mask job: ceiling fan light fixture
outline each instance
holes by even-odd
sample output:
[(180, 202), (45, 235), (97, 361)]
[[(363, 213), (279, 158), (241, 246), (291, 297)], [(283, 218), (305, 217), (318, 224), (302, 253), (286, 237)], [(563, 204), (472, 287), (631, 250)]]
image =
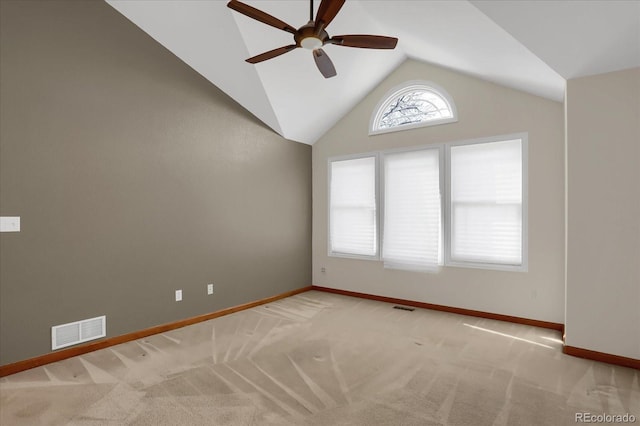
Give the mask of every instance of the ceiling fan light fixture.
[(302, 47), (309, 50), (315, 50), (320, 48), (324, 45), (323, 44), (322, 40), (316, 37), (305, 37), (307, 38), (303, 38), (300, 42), (301, 47)]
[(384, 36), (370, 35), (342, 35), (331, 38), (325, 29), (340, 11), (346, 0), (322, 0), (314, 20), (314, 13), (313, 0), (310, 0), (310, 17), (308, 23), (297, 29), (288, 24), (262, 11), (237, 0), (230, 0), (227, 6), (235, 11), (255, 20), (292, 34), (296, 43), (280, 47), (246, 59), (248, 63), (254, 64), (274, 58), (300, 47), (312, 51), (313, 57), (318, 69), (325, 78), (330, 78), (337, 75), (335, 68), (329, 57), (321, 48), (326, 44), (332, 44), (341, 46), (376, 49), (392, 49), (396, 47), (397, 38)]

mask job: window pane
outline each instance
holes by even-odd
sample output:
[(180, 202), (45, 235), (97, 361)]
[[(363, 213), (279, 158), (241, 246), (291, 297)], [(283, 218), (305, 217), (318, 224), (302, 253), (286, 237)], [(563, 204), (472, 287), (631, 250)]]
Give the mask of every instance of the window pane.
[(377, 255), (376, 210), (375, 165), (376, 161), (375, 156), (350, 160), (331, 161), (330, 204), (330, 253), (372, 256)]
[(435, 270), (441, 262), (441, 218), (439, 150), (432, 149), (384, 155), (384, 219), (383, 256), (385, 267), (416, 270)]
[(522, 143), (520, 139), (507, 141), (457, 146), (451, 147), (451, 259), (456, 261), (485, 262), (499, 264), (518, 265), (522, 264)]
[(403, 125), (443, 119), (452, 118), (453, 114), (452, 108), (442, 95), (433, 90), (425, 87), (426, 88), (412, 89), (406, 90), (390, 100), (383, 105), (384, 110), (381, 112), (379, 121), (375, 129), (384, 129), (391, 128)]
[(456, 119), (455, 107), (449, 96), (441, 89), (435, 88), (428, 82), (406, 82), (400, 89), (396, 90), (385, 99), (374, 112), (371, 131), (387, 130), (412, 124), (428, 125), (449, 122)]
[(472, 203), (454, 203), (452, 207), (453, 234), (452, 259), (479, 262), (519, 265), (521, 261), (522, 233), (521, 205), (504, 205)]

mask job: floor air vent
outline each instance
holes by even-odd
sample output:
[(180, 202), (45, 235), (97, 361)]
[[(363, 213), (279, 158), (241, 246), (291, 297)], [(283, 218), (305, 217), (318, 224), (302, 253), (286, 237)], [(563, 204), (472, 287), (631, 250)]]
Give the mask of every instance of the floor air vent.
[(397, 305), (392, 307), (395, 309), (396, 309), (408, 311), (413, 311), (416, 309), (414, 308), (403, 306), (402, 306)]
[(99, 317), (88, 319), (52, 327), (52, 350), (54, 350), (92, 340), (106, 336), (106, 316)]

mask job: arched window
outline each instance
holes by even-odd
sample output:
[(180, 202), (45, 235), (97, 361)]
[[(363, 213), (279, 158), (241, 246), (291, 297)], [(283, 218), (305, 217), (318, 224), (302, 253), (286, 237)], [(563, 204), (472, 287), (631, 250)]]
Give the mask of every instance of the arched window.
[(410, 81), (395, 87), (385, 95), (378, 104), (371, 118), (370, 129), (370, 134), (376, 134), (409, 129), (418, 127), (449, 123), (457, 121), (457, 112), (452, 99), (446, 91), (432, 82), (422, 81)]

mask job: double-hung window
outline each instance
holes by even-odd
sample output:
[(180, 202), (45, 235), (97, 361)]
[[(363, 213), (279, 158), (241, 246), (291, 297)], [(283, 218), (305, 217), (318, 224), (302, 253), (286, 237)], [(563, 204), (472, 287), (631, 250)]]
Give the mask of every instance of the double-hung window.
[[(440, 265), (522, 271), (527, 271), (527, 138), (526, 133), (478, 140), (449, 143), (437, 146), (388, 151), (348, 158), (330, 159), (329, 164), (329, 255), (382, 260), (387, 268), (421, 271), (436, 271)], [(378, 168), (380, 172), (380, 203), (378, 203)]]
[(383, 225), (382, 255), (385, 267), (399, 269), (434, 271), (441, 265), (441, 224), (440, 151), (438, 147), (411, 151), (387, 153), (383, 155), (383, 195), (384, 201), (382, 214), (384, 218)]
[(523, 156), (526, 139), (521, 136), (513, 139), (455, 145), (450, 146), (448, 151), (449, 191), (449, 212), (448, 223), (449, 237), (448, 264), (462, 266), (495, 267), (502, 269), (526, 269), (525, 259), (526, 213), (525, 207), (526, 171)]
[(339, 256), (376, 258), (378, 254), (377, 207), (377, 154), (358, 158), (330, 160), (329, 179), (330, 196), (329, 203), (329, 254)]

